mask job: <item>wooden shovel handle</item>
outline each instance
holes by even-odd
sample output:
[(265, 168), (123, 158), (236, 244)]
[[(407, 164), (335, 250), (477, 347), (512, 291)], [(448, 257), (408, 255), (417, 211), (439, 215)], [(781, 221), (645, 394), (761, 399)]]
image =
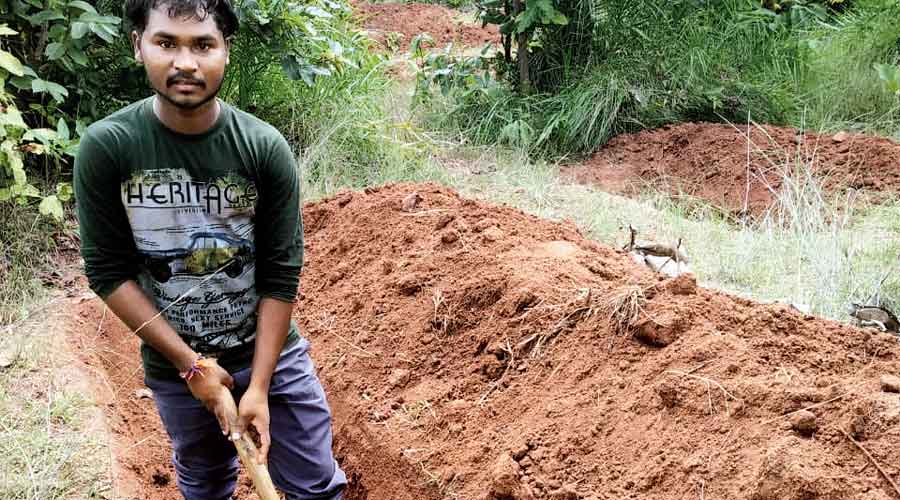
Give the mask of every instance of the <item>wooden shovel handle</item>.
[[(260, 500), (281, 500), (275, 488), (266, 465), (257, 464), (258, 450), (248, 433), (244, 432), (238, 440), (233, 441), (241, 461), (245, 469), (250, 476)], [(230, 392), (226, 391), (227, 395), (224, 399), (225, 409), (229, 425), (233, 430), (238, 420), (237, 407)]]

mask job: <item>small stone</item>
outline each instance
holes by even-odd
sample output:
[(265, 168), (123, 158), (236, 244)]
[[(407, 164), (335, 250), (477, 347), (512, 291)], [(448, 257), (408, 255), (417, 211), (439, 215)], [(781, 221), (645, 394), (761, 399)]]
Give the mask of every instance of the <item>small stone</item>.
[(802, 410), (791, 415), (790, 420), (791, 427), (798, 433), (805, 436), (811, 436), (818, 428), (816, 415), (810, 411), (806, 410)]
[(401, 206), (401, 210), (405, 212), (411, 212), (415, 210), (422, 199), (418, 192), (414, 192), (406, 196), (402, 201)]
[(567, 484), (563, 486), (550, 493), (550, 498), (556, 500), (578, 500), (579, 496), (575, 484)]
[(630, 364), (629, 362), (625, 360), (621, 360), (618, 364), (618, 366), (621, 371), (625, 371), (629, 368)]
[(881, 387), (882, 391), (887, 392), (896, 393), (900, 393), (900, 377), (892, 375), (883, 375), (880, 380)]
[(529, 448), (526, 441), (523, 439), (515, 445), (512, 449), (511, 454), (514, 460), (519, 461), (523, 459), (527, 455)]
[(141, 388), (134, 391), (134, 395), (136, 399), (152, 399), (152, 391), (149, 389), (145, 388)]
[(395, 369), (390, 373), (388, 380), (389, 385), (393, 387), (402, 387), (406, 385), (409, 381), (411, 375), (409, 370), (405, 369)]
[(495, 227), (488, 227), (483, 233), (483, 237), (485, 241), (490, 242), (494, 242), (499, 240), (503, 238), (504, 234), (499, 228)]
[(482, 219), (478, 221), (474, 224), (473, 228), (475, 232), (481, 232), (491, 227), (495, 227), (499, 224), (495, 219), (487, 218), (486, 219)]
[(459, 240), (459, 232), (452, 230), (442, 234), (441, 241), (445, 244), (451, 244)]
[(436, 224), (435, 229), (440, 230), (444, 228), (454, 220), (455, 216), (450, 214), (442, 214), (439, 218)]
[(832, 136), (832, 140), (837, 143), (839, 143), (843, 142), (849, 138), (849, 136), (846, 132), (842, 131), (837, 133)]
[(529, 500), (534, 498), (533, 494), (527, 486), (521, 483), (519, 477), (521, 469), (519, 465), (507, 454), (502, 454), (495, 462), (490, 471), (490, 486), (487, 498), (497, 500), (504, 499)]
[(13, 365), (17, 357), (14, 352), (5, 350), (0, 352), (0, 369), (4, 369), (9, 367)]

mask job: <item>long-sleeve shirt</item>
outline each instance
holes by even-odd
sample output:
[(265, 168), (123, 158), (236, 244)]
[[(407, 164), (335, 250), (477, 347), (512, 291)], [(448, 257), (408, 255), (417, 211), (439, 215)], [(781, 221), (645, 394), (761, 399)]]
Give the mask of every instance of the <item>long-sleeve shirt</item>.
[[(257, 307), (261, 296), (294, 302), (304, 255), (298, 176), (293, 154), (284, 137), (272, 126), (223, 102), (216, 123), (204, 133), (193, 135), (180, 134), (164, 126), (153, 111), (153, 97), (132, 104), (90, 126), (82, 138), (75, 162), (74, 185), (85, 269), (92, 290), (104, 299), (126, 280), (136, 280), (182, 338), (197, 352), (216, 357), (229, 372), (248, 367), (252, 360), (256, 331)], [(151, 346), (143, 344), (141, 353), (147, 378), (177, 378), (177, 369)], [(292, 322), (285, 348), (298, 339), (296, 323)]]

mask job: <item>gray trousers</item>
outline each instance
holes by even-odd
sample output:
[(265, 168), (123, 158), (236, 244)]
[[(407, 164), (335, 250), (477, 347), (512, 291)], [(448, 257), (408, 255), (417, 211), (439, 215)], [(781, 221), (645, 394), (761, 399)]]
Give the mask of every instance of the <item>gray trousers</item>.
[[(339, 500), (347, 479), (333, 457), (331, 413), (308, 351), (308, 342), (302, 338), (282, 354), (272, 377), (269, 396), (271, 446), (267, 464), (274, 483), (290, 500)], [(186, 500), (229, 500), (235, 489), (238, 472), (238, 462), (235, 447), (222, 433), (215, 417), (194, 398), (183, 381), (147, 379), (163, 423), (171, 440), (178, 487)], [(234, 397), (237, 402), (250, 383), (250, 368), (232, 374), (235, 381)]]

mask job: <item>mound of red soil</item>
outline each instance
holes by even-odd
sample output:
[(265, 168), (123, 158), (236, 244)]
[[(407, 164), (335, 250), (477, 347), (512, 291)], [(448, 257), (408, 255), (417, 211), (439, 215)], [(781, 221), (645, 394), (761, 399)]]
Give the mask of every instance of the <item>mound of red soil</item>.
[(469, 24), (458, 20), (459, 12), (441, 5), (416, 3), (369, 3), (362, 1), (353, 1), (353, 8), (363, 27), (370, 32), (373, 38), (384, 46), (390, 43), (391, 33), (399, 33), (403, 38), (396, 41), (401, 49), (407, 49), (413, 38), (422, 33), (428, 33), (434, 40), (433, 46), (442, 48), (451, 43), (464, 47), (479, 47), (485, 44), (499, 43), (499, 31), (496, 25), (482, 26), (478, 24)]
[[(900, 396), (878, 382), (882, 376), (900, 373), (900, 345), (893, 336), (805, 316), (783, 305), (763, 305), (698, 287), (690, 275), (665, 280), (636, 265), (625, 254), (584, 239), (573, 225), (542, 220), (513, 209), (463, 199), (451, 190), (433, 184), (404, 184), (340, 195), (305, 207), (307, 262), (295, 318), (308, 337), (335, 414), (338, 455), (354, 481), (345, 499), (646, 499), (721, 498), (765, 500), (833, 499), (886, 500), (894, 497), (891, 487), (843, 432), (860, 442), (889, 475), (900, 474)], [(165, 442), (149, 400), (121, 401), (140, 381), (140, 369), (115, 369), (116, 363), (138, 364), (129, 334), (108, 321), (99, 330), (98, 368), (110, 372), (121, 397), (111, 407), (126, 466), (136, 470), (146, 492), (166, 492), (141, 498), (171, 498), (172, 484), (153, 484), (154, 468), (168, 469)], [(90, 337), (97, 329), (97, 311), (87, 311), (82, 330)]]
[[(896, 194), (900, 189), (900, 146), (887, 139), (855, 134), (820, 135), (811, 132), (799, 133), (796, 129), (770, 126), (756, 127), (738, 126), (703, 123), (687, 123), (615, 137), (585, 164), (564, 168), (565, 173), (579, 182), (593, 184), (613, 192), (632, 194), (649, 187), (674, 194), (694, 196), (734, 213), (749, 212), (757, 215), (768, 209), (789, 184), (784, 181), (787, 174), (796, 182), (802, 179), (805, 170), (818, 178), (827, 192), (834, 194), (853, 189), (885, 194)], [(797, 165), (807, 165), (809, 169), (796, 169)]]

